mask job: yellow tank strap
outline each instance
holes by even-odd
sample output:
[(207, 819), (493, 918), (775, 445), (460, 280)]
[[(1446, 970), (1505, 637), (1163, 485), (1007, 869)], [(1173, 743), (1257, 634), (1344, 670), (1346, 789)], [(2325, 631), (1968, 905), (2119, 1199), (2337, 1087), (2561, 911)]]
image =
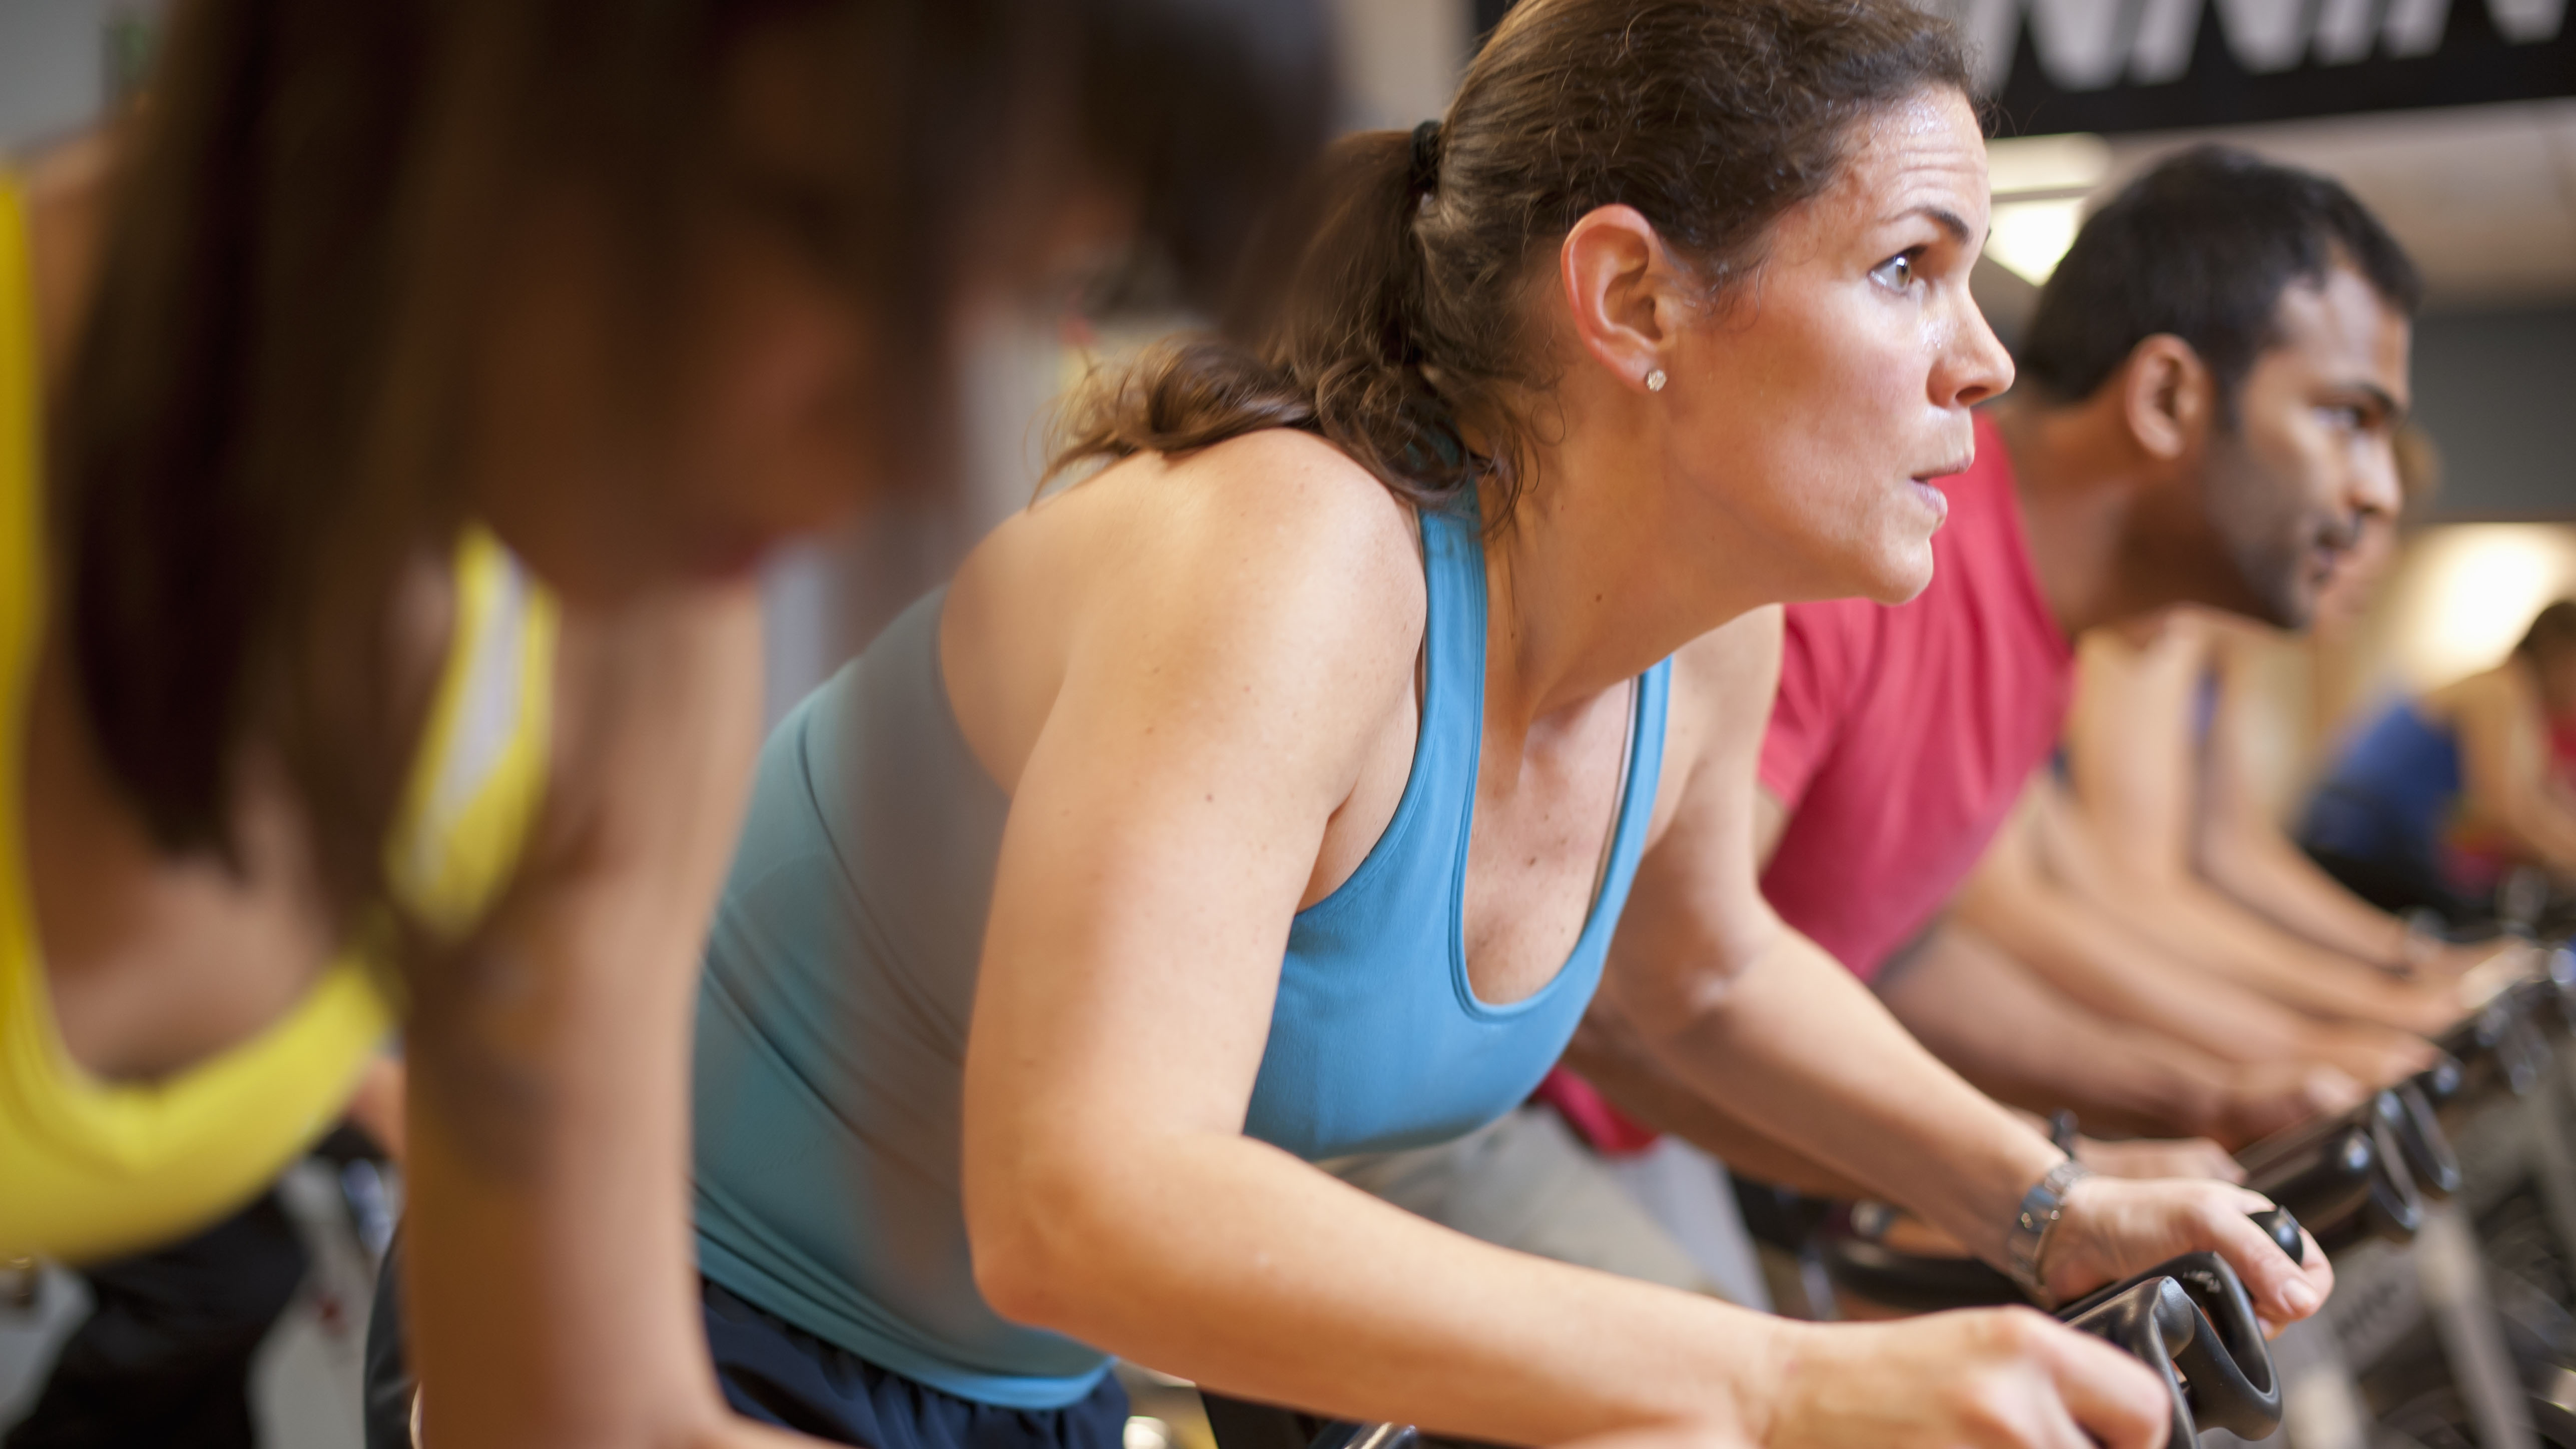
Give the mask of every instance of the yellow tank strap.
[(551, 709), (557, 615), (554, 603), (492, 536), (478, 528), (468, 530), (456, 550), (454, 634), (409, 785), (388, 846), (387, 877), (395, 900), (423, 926), (450, 939), (466, 933), (484, 916), (514, 873), (543, 797), (552, 734)]

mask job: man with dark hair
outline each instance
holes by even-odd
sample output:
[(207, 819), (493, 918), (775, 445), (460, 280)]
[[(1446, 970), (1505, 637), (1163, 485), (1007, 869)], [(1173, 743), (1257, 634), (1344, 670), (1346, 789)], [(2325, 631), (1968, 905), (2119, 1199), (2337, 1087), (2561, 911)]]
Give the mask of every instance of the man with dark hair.
[[(2453, 1001), (2362, 968), (2325, 985), (2350, 1021), (2333, 1024), (2269, 1000), (2285, 982), (2243, 981), (2224, 1007), (2258, 1038), (2257, 1062), (2235, 1061), (2088, 1010), (1944, 916), (1946, 906), (2053, 747), (2069, 703), (2075, 635), (2196, 602), (2299, 628), (2368, 520), (2399, 506), (2393, 439), (2408, 405), (2408, 353), (2418, 274), (2377, 221), (2336, 183), (2232, 151), (2202, 148), (2156, 166), (2091, 218), (2041, 295), (2017, 390), (1980, 416), (1975, 465), (1938, 483), (1949, 503), (1930, 586), (1901, 607), (1850, 599), (1788, 607), (1780, 689), (1762, 761), (1764, 892), (1781, 917), (1876, 985), (1898, 1016), (1965, 1075), (2002, 1098), (2043, 1111), (2065, 1106), (2117, 1130), (2250, 1140), (2430, 1059), (2408, 1031), (2457, 1015)], [(1668, 1026), (1628, 1009), (1610, 987), (1541, 1097), (1606, 1153), (1652, 1140), (1617, 1109), (1690, 1139), (1742, 1171), (1837, 1196), (1795, 1144), (1767, 1140), (1661, 1082), (1643, 1040)], [(1353, 1169), (1354, 1179), (1473, 1230), (1480, 1190), (1463, 1180), (1424, 1190), (1433, 1175), (1419, 1158)], [(1515, 1154), (1483, 1141), (1452, 1169), (1461, 1180)], [(1536, 1252), (1581, 1239), (1559, 1223), (1526, 1234)], [(1497, 1130), (1553, 1131), (1542, 1112), (1525, 1112)]]
[[(2019, 353), (2016, 405), (1998, 412), (2034, 418), (2105, 398), (2105, 388), (2147, 361), (2151, 380), (2198, 373), (2212, 415), (2196, 425), (2198, 486), (2173, 493), (2164, 547), (2129, 570), (2177, 599), (2214, 604), (2285, 628), (2304, 628), (2324, 578), (2316, 554), (2349, 552), (2366, 511), (2394, 509), (2392, 437), (2402, 408), (2408, 320), (2421, 302), (2421, 279), (2399, 245), (2357, 200), (2329, 178), (2268, 164), (2240, 151), (2209, 147), (2184, 152), (2141, 177), (2090, 218), (2046, 286)], [(2318, 442), (2277, 433), (2299, 406), (2338, 411), (2335, 421), (2370, 443), (2376, 488), (2368, 500), (2340, 509), (2317, 488), (2286, 486), (2287, 456), (2260, 457), (2252, 450)], [(2306, 400), (2246, 396), (2261, 366), (2294, 367), (2302, 350), (2288, 332), (2302, 326), (2343, 327), (2347, 346), (2384, 348), (2396, 392), (2352, 362), (2337, 380), (2343, 391)], [(2139, 352), (2160, 336), (2183, 344), (2172, 360)], [(2246, 409), (2290, 400), (2282, 416), (2249, 417)]]

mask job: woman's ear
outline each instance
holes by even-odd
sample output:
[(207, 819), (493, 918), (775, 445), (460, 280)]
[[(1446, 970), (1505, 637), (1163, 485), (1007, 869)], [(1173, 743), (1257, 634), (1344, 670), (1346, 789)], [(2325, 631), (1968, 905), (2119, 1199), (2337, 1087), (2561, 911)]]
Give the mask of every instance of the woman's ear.
[(1615, 205), (1598, 208), (1578, 219), (1560, 247), (1560, 284), (1571, 315), (1573, 330), (1585, 352), (1604, 368), (1639, 390), (1650, 390), (1649, 376), (1659, 376), (1682, 315), (1681, 273), (1651, 223), (1631, 206)]
[(2133, 440), (2144, 453), (2161, 462), (2173, 462), (2195, 449), (2215, 415), (2214, 377), (2191, 344), (2172, 334), (2155, 334), (2139, 342), (2123, 365), (2119, 378), (2124, 417)]

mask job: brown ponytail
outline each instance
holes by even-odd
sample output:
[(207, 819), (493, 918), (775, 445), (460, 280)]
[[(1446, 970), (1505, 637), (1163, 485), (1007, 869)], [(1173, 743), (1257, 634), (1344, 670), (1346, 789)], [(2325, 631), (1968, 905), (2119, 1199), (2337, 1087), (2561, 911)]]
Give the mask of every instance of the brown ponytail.
[(1698, 270), (1715, 302), (1757, 268), (1764, 235), (1785, 210), (1821, 192), (1841, 169), (1857, 122), (1928, 89), (1969, 90), (1968, 66), (1953, 28), (1903, 0), (1522, 0), (1473, 62), (1419, 174), (1414, 136), (1390, 130), (1339, 141), (1255, 254), (1254, 282), (1274, 282), (1266, 302), (1228, 318), (1223, 335), (1156, 347), (1129, 368), (1101, 376), (1071, 407), (1055, 470), (1146, 451), (1185, 452), (1266, 427), (1295, 427), (1323, 435), (1409, 502), (1441, 507), (1489, 478), (1501, 492), (1500, 522), (1528, 480), (1529, 428), (1508, 399), (1550, 383), (1550, 362), (1528, 336), (1525, 297), (1534, 269), (1584, 213), (1614, 203), (1634, 207)]

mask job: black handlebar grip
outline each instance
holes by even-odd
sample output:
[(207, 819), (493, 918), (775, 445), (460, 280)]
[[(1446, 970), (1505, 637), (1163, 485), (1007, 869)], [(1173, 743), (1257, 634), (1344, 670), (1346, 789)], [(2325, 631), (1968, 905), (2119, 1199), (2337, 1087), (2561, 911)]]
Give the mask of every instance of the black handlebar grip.
[(2250, 1215), (2252, 1221), (2264, 1230), (2276, 1245), (2296, 1264), (2304, 1264), (2304, 1240), (2300, 1224), (2288, 1208), (2276, 1207)]
[(2278, 1426), (2281, 1410), (2280, 1384), (2250, 1301), (2232, 1268), (2215, 1253), (2188, 1254), (2058, 1311), (2061, 1321), (2128, 1350), (2164, 1377), (2172, 1403), (2172, 1444), (2189, 1447), (2201, 1425), (2226, 1428), (2244, 1438), (2265, 1438)]

